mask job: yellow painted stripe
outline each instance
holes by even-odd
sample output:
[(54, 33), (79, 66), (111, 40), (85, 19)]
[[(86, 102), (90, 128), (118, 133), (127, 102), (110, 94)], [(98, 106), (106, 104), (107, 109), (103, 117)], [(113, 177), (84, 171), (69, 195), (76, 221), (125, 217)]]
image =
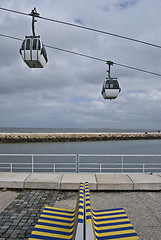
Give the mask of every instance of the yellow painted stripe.
[(74, 223), (75, 222), (71, 223), (67, 223), (55, 221), (51, 221), (40, 219), (39, 218), (38, 222), (49, 223), (50, 224), (54, 224), (66, 226), (70, 226), (71, 227)]
[(126, 224), (122, 225), (114, 225), (110, 226), (96, 227), (95, 225), (95, 229), (100, 230), (113, 229), (118, 228), (131, 227), (132, 227), (132, 224)]
[(87, 211), (86, 216), (91, 216), (91, 214), (92, 213), (88, 212)]
[(106, 232), (108, 233), (104, 232), (105, 233), (99, 233), (95, 232), (96, 236), (101, 237), (110, 236), (115, 235), (128, 234), (132, 233), (136, 233), (135, 230), (126, 230), (124, 231), (119, 231), (115, 232), (117, 231), (111, 232)]
[(56, 214), (70, 216), (74, 216), (75, 215), (75, 211), (74, 213), (67, 213), (54, 211), (43, 210), (43, 213), (47, 213)]
[(114, 213), (119, 213), (124, 212), (126, 214), (124, 210), (119, 210), (115, 211), (111, 211), (97, 212), (93, 211), (94, 214), (97, 215), (109, 214)]
[(83, 203), (79, 203), (79, 206), (84, 206)]
[(27, 240), (41, 240), (43, 239), (34, 238), (30, 238)]
[(120, 219), (114, 220), (100, 221), (98, 222), (93, 219), (94, 223), (98, 225), (109, 223), (117, 223), (122, 222), (129, 221), (129, 219)]
[(120, 239), (116, 238), (111, 239), (113, 240), (139, 240), (139, 237), (137, 236), (131, 236), (133, 237), (128, 237), (118, 238)]
[(65, 209), (57, 208), (53, 207), (47, 206), (45, 208), (56, 210), (54, 209), (59, 210), (65, 211), (74, 212), (76, 210)]
[(69, 229), (65, 228), (53, 227), (41, 225), (36, 225), (35, 228), (39, 228), (49, 230), (58, 231), (65, 232), (69, 232), (69, 233), (73, 231), (73, 228)]
[(79, 209), (79, 212), (84, 212), (83, 209)]
[(91, 219), (87, 219), (86, 222), (87, 223), (91, 223), (92, 222)]
[(74, 216), (73, 218), (68, 218), (57, 216), (52, 216), (43, 214), (40, 216), (46, 218), (57, 219), (64, 220), (72, 222), (74, 220)]
[(51, 237), (55, 238), (53, 237), (58, 238), (71, 239), (72, 235), (66, 236), (68, 235), (54, 234), (45, 232), (37, 231), (33, 231), (32, 234), (35, 235), (44, 236)]
[(97, 217), (93, 216), (93, 217), (95, 220), (102, 219), (114, 218), (123, 217), (127, 217), (127, 215), (125, 214), (118, 215), (120, 214), (116, 215), (108, 216), (103, 216)]

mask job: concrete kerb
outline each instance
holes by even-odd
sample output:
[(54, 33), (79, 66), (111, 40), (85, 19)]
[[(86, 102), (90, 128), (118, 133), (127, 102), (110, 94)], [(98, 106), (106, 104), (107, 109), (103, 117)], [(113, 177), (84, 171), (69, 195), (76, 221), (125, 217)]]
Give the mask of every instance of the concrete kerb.
[(3, 187), (14, 189), (18, 188), (21, 189), (41, 189), (74, 190), (78, 190), (80, 182), (88, 182), (89, 184), (90, 190), (96, 190), (113, 191), (120, 190), (118, 191), (147, 190), (161, 190), (161, 174), (122, 174), (94, 173), (5, 173), (0, 172), (0, 188), (5, 188)]
[(97, 184), (95, 174), (93, 173), (65, 173), (62, 178), (61, 185), (61, 189), (64, 190), (78, 190), (79, 188), (80, 182), (88, 182), (91, 190), (96, 190), (97, 188), (96, 189)]
[(28, 173), (10, 173), (0, 172), (0, 188), (5, 188), (3, 187), (10, 188), (18, 188), (23, 189), (24, 187), (24, 183), (26, 179), (30, 174)]
[(132, 181), (134, 186), (133, 189), (136, 190), (161, 190), (161, 176), (156, 174), (130, 174), (128, 175)]
[(123, 174), (96, 174), (97, 184), (98, 187), (97, 190), (133, 190), (133, 183), (129, 177), (127, 175)]
[(62, 177), (62, 174), (56, 173), (52, 174), (54, 173), (33, 173), (29, 175), (25, 181), (24, 186), (24, 188), (45, 189), (60, 189), (60, 185)]

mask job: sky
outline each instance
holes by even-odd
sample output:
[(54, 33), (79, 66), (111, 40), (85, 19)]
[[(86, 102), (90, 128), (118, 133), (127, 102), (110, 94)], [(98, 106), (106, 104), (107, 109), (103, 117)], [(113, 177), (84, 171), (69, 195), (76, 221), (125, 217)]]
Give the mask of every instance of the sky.
[[(48, 62), (44, 68), (40, 69), (31, 69), (24, 63), (19, 52), (22, 42), (0, 36), (0, 127), (23, 127), (46, 128), (105, 128), (128, 129), (161, 129), (161, 77), (156, 76), (132, 70), (115, 65), (111, 66), (111, 77), (117, 77), (121, 88), (121, 92), (116, 100), (104, 100), (101, 93), (102, 86), (107, 74), (107, 67), (106, 63), (47, 48)], [(161, 1), (141, 0), (58, 0), (14, 0), (10, 1), (0, 0), (0, 7), (28, 13), (35, 7), (40, 14), (40, 16), (81, 25), (129, 37), (156, 44), (161, 46), (161, 30), (160, 23)], [(41, 19), (37, 19), (35, 26), (35, 33), (40, 36), (44, 44), (85, 54), (138, 68), (143, 69), (161, 74), (161, 49), (149, 46), (103, 34), (77, 28)], [(31, 17), (0, 10), (0, 34), (4, 34), (23, 39), (28, 35), (32, 35), (31, 26)]]

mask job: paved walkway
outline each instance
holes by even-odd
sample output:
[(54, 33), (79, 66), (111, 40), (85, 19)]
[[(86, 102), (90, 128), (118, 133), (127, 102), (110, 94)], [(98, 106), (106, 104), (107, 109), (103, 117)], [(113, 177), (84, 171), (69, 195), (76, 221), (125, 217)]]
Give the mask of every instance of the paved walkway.
[(0, 240), (4, 240), (9, 239), (7, 240), (20, 239), (27, 240), (29, 237), (42, 211), (45, 205), (46, 206), (53, 206), (56, 200), (58, 192), (57, 191), (49, 190), (23, 190), (12, 203), (9, 204), (0, 214)]
[[(17, 191), (18, 195), (0, 214), (0, 240), (13, 240), (15, 239), (22, 240), (28, 239), (43, 209), (45, 205), (50, 206), (60, 207), (61, 208), (74, 209), (79, 191), (36, 190), (24, 190), (26, 189)], [(95, 210), (108, 209), (112, 208), (123, 207), (138, 235), (141, 240), (161, 240), (161, 191), (101, 191), (91, 191), (91, 195), (92, 205)]]

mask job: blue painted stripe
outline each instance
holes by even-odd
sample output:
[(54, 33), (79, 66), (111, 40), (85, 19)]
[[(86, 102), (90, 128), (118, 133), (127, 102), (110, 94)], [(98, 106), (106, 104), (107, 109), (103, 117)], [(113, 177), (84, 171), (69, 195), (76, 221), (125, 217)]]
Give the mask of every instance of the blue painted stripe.
[(45, 233), (58, 234), (62, 235), (69, 236), (73, 234), (73, 230), (72, 232), (63, 232), (55, 230), (43, 229), (39, 228), (35, 228), (34, 231), (42, 232)]
[(117, 228), (109, 229), (99, 230), (95, 229), (95, 233), (96, 232), (100, 234), (103, 233), (114, 232), (121, 231), (130, 230), (134, 230), (134, 228), (132, 227), (125, 227), (123, 228)]
[(78, 223), (83, 223), (83, 219), (78, 219)]
[[(108, 212), (114, 211), (123, 210), (125, 209), (121, 208), (115, 208), (117, 209), (112, 209), (98, 210), (92, 210), (95, 212), (104, 212), (107, 211), (105, 212), (110, 211)], [(124, 212), (125, 212), (126, 211), (124, 211)]]
[(83, 212), (79, 212), (78, 215), (82, 215), (82, 217), (84, 213)]
[(67, 211), (62, 209), (57, 209), (51, 208), (53, 209), (45, 207), (43, 211), (43, 213), (45, 209), (47, 211), (58, 212), (70, 214), (72, 214), (76, 211), (75, 210), (71, 211)]
[(97, 214), (97, 215), (93, 213), (93, 215), (96, 219), (98, 217), (111, 216), (120, 215), (124, 215), (128, 216), (124, 213), (126, 212), (117, 212), (115, 213), (111, 213), (105, 214), (101, 213), (103, 214)]
[(41, 219), (49, 221), (54, 221), (68, 223), (73, 223), (74, 221), (75, 220), (69, 221), (69, 220), (55, 219), (45, 217), (41, 217), (41, 215), (39, 219)]
[(86, 209), (86, 212), (91, 212), (91, 209)]
[[(52, 240), (53, 238), (53, 237), (50, 237), (37, 235), (33, 234), (35, 235), (31, 234), (30, 238), (31, 238), (35, 239), (33, 238), (37, 239), (48, 240)], [(55, 240), (61, 240), (59, 239), (63, 240), (66, 240), (66, 238), (55, 238), (54, 236), (54, 239)], [(68, 240), (72, 240), (72, 236), (71, 238)]]
[(86, 203), (86, 206), (91, 206), (91, 204), (90, 203)]
[(102, 222), (106, 221), (115, 220), (124, 219), (128, 219), (128, 217), (118, 217), (116, 218), (109, 218), (99, 219), (95, 219), (94, 217), (94, 221), (95, 220), (98, 222), (104, 221)]
[(72, 228), (74, 225), (74, 223), (70, 225), (72, 226), (67, 226), (56, 224), (47, 223), (41, 222), (37, 222), (38, 225), (46, 226), (53, 227), (61, 228), (66, 229), (72, 229)]
[(69, 219), (74, 217), (74, 215), (70, 216), (72, 215), (59, 214), (53, 213), (49, 213), (43, 212), (42, 214), (50, 216), (57, 217), (69, 218)]
[(136, 233), (132, 233), (130, 234), (125, 234), (117, 235), (107, 236), (101, 237), (97, 237), (98, 240), (102, 240), (113, 239), (125, 238), (137, 236), (137, 234)]
[(124, 222), (119, 222), (111, 223), (99, 224), (98, 226), (98, 224), (94, 222), (94, 225), (97, 227), (101, 227), (109, 226), (113, 226), (117, 225), (115, 226), (120, 225), (127, 224), (131, 224), (131, 222), (130, 221), (126, 221)]

